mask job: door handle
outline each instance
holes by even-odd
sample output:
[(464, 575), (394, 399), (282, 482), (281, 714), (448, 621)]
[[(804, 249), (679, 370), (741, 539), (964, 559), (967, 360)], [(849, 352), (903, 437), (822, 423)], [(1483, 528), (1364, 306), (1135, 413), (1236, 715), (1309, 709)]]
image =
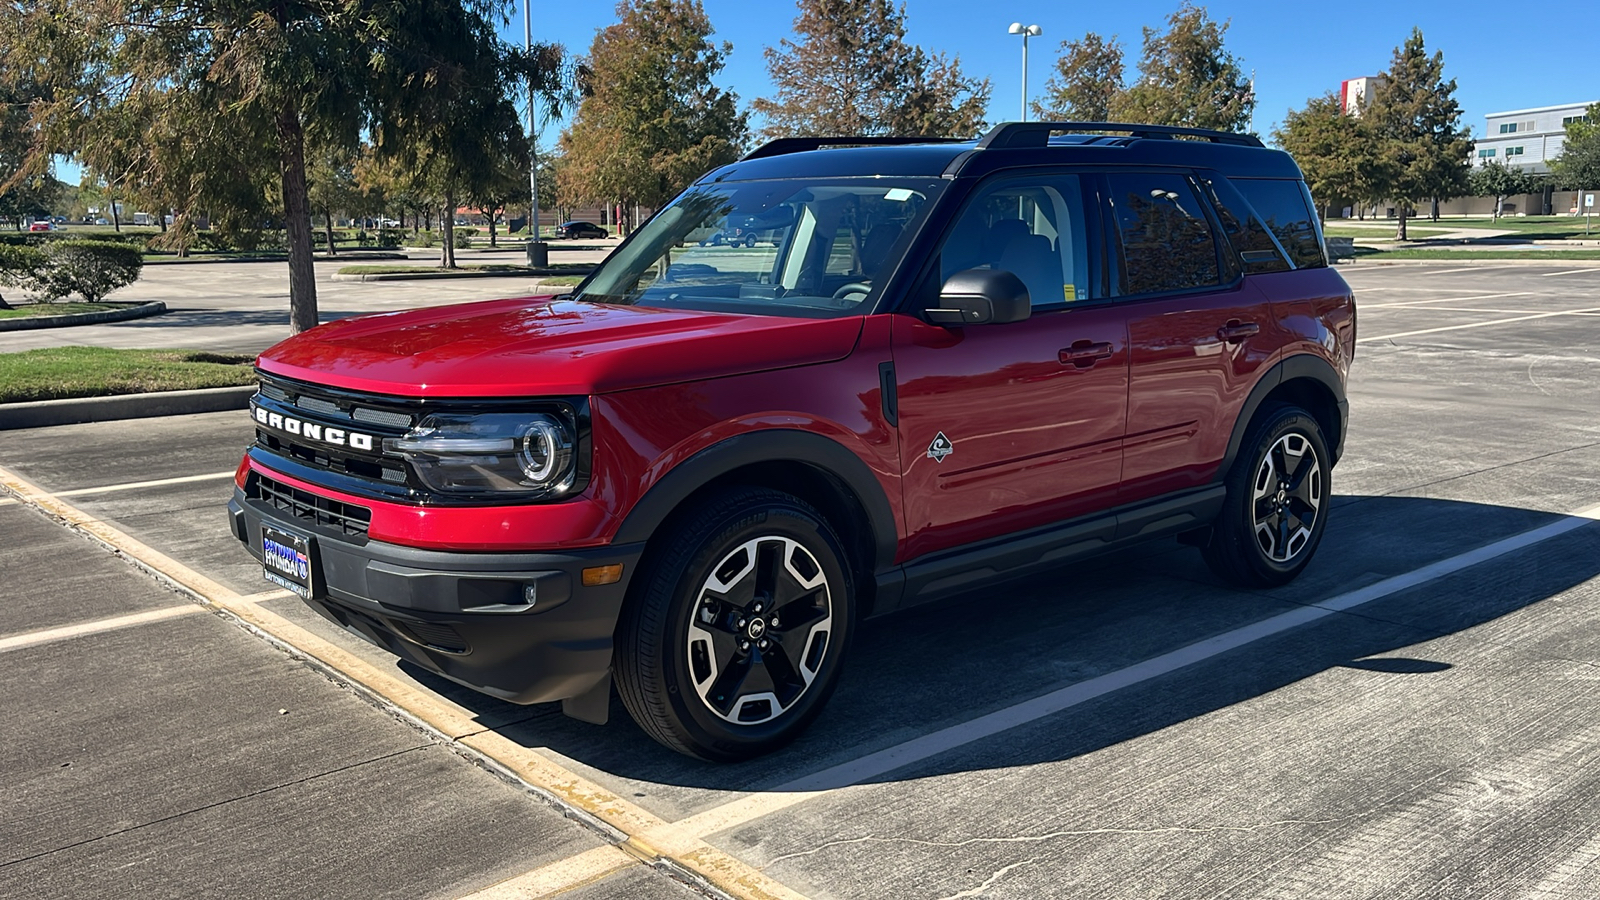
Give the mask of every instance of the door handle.
[(1236, 344), (1251, 336), (1258, 334), (1261, 326), (1254, 322), (1244, 323), (1237, 319), (1233, 319), (1217, 330), (1218, 338), (1230, 344)]
[(1065, 365), (1069, 364), (1081, 368), (1092, 367), (1098, 360), (1108, 358), (1113, 355), (1112, 345), (1108, 342), (1094, 342), (1087, 340), (1081, 340), (1074, 343), (1071, 347), (1063, 349), (1058, 352), (1059, 362)]

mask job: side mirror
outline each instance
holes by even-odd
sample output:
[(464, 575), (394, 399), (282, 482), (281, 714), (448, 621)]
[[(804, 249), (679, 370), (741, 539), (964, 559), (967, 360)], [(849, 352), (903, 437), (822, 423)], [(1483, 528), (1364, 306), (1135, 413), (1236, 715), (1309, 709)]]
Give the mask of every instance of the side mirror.
[(1031, 304), (1026, 285), (1010, 271), (982, 269), (968, 269), (953, 274), (945, 283), (940, 291), (938, 307), (925, 310), (928, 320), (935, 324), (950, 326), (1011, 323), (1026, 320), (1031, 315)]

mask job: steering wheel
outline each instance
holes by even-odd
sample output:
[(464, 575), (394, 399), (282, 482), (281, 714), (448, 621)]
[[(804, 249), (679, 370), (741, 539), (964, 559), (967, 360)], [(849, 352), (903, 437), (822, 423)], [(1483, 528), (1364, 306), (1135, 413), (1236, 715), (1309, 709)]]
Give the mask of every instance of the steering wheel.
[(864, 282), (850, 282), (839, 287), (832, 295), (833, 300), (842, 304), (846, 301), (847, 297), (852, 294), (860, 294), (863, 300), (871, 290), (871, 284)]

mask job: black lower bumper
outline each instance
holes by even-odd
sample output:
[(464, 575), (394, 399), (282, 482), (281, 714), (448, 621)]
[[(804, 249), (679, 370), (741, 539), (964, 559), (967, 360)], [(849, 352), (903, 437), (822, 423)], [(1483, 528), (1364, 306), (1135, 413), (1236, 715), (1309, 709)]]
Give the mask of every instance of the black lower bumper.
[[(644, 547), (638, 544), (559, 553), (476, 553), (424, 550), (332, 533), (252, 499), (237, 488), (228, 506), (233, 534), (258, 558), (262, 558), (261, 524), (310, 536), (314, 541), (311, 608), (345, 629), (403, 659), (497, 698), (524, 704), (575, 698), (603, 682), (611, 665), (613, 635), (628, 583)], [(583, 569), (621, 564), (622, 578), (609, 585), (583, 586)]]

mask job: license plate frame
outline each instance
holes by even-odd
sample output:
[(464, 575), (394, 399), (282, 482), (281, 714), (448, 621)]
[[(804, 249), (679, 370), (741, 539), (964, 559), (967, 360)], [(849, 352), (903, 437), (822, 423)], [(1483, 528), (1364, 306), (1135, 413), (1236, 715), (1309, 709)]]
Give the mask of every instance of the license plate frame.
[(309, 600), (316, 592), (317, 570), (314, 539), (309, 536), (270, 525), (262, 524), (260, 532), (260, 542), (264, 579)]

